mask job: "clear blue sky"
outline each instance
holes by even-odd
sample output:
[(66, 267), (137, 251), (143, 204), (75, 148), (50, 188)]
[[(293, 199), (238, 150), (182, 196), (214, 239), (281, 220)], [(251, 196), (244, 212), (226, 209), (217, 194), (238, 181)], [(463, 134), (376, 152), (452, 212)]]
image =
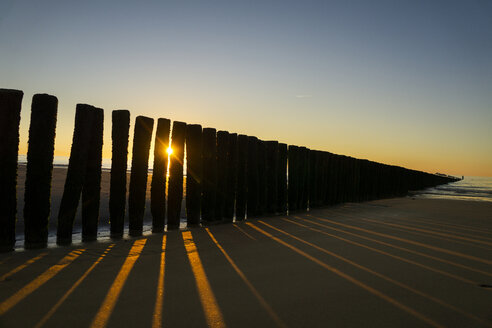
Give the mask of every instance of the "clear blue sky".
[(492, 176), (492, 2), (487, 0), (439, 1), (110, 1), (17, 1), (0, 0), (0, 87), (22, 89), (25, 93), (22, 116), (20, 152), (25, 154), (31, 98), (34, 93), (47, 92), (59, 97), (59, 118), (56, 148), (57, 155), (69, 154), (76, 102), (89, 103), (106, 109), (105, 157), (110, 157), (110, 110), (121, 108), (131, 109), (133, 119), (137, 115), (169, 118), (309, 147), (432, 172)]

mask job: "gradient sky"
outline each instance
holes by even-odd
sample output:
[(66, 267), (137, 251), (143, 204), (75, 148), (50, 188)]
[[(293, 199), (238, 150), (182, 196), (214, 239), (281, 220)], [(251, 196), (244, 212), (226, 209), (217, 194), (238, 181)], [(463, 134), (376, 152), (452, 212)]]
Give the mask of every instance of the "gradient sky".
[(113, 109), (130, 109), (133, 121), (137, 115), (168, 118), (284, 142), (426, 171), (462, 175), (492, 176), (492, 2), (488, 0), (438, 1), (215, 1), (101, 1), (0, 0), (0, 87), (18, 89), (25, 91), (22, 114), (20, 154), (26, 153), (31, 100), (34, 93), (51, 93), (59, 98), (59, 109), (55, 155), (69, 155), (76, 103), (88, 103), (105, 109), (105, 136), (104, 157), (111, 158), (110, 113)]

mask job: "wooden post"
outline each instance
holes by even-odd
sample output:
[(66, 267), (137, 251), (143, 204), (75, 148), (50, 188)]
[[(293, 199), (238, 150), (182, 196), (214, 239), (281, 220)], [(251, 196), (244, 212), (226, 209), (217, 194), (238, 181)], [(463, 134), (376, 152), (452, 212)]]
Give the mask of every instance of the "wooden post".
[(354, 157), (354, 186), (355, 190), (354, 195), (354, 201), (359, 202), (361, 201), (360, 196), (360, 178), (361, 164), (361, 160), (359, 159), (355, 159)]
[(92, 127), (90, 145), (88, 153), (87, 162), (86, 175), (82, 192), (82, 241), (93, 241), (97, 239), (97, 234), (99, 218), (101, 179), (102, 149), (103, 145), (104, 113), (103, 109), (99, 108), (93, 108), (93, 116), (94, 118)]
[(166, 183), (168, 163), (168, 153), (170, 129), (170, 120), (165, 118), (158, 118), (154, 147), (154, 156), (153, 171), (151, 185), (151, 202), (152, 224), (152, 233), (160, 233), (164, 231), (165, 224), (166, 204)]
[(267, 206), (267, 187), (266, 164), (267, 158), (265, 141), (261, 140), (258, 140), (257, 149), (258, 173), (258, 215), (262, 215), (266, 212)]
[(325, 205), (325, 201), (322, 197), (322, 189), (328, 187), (328, 184), (325, 185), (323, 180), (325, 176), (325, 175), (329, 173), (325, 171), (323, 166), (323, 162), (325, 157), (325, 152), (321, 151), (317, 151), (316, 154), (316, 168), (317, 178), (315, 194), (316, 200), (316, 206), (321, 206)]
[(259, 183), (258, 160), (258, 137), (249, 136), (248, 139), (247, 164), (247, 218), (258, 216), (259, 190)]
[(202, 197), (202, 217), (203, 223), (209, 224), (216, 220), (215, 205), (216, 207), (217, 181), (217, 154), (216, 133), (216, 129), (212, 128), (203, 128), (203, 151), (202, 155), (203, 159), (203, 174)]
[[(331, 194), (330, 191), (332, 181), (330, 176), (331, 172), (331, 166), (325, 167), (325, 163), (330, 166), (329, 157), (330, 159), (330, 153), (322, 151), (320, 151), (318, 155), (317, 162), (317, 169), (319, 173), (319, 180), (318, 184), (317, 191), (318, 202), (319, 206), (323, 206), (328, 203), (326, 198), (329, 198)], [(322, 197), (326, 194), (326, 197)]]
[(369, 173), (368, 171), (369, 167), (368, 162), (370, 162), (366, 159), (361, 160), (361, 176), (360, 181), (361, 197), (362, 201), (367, 201), (369, 198), (369, 176), (368, 178)]
[(308, 160), (309, 158), (308, 154), (309, 150), (305, 147), (300, 147), (300, 178), (299, 201), (299, 210), (306, 211), (308, 207), (309, 183), (308, 176), (309, 178), (309, 164)]
[(340, 156), (336, 154), (330, 154), (328, 158), (329, 164), (329, 179), (328, 179), (330, 186), (330, 190), (327, 204), (333, 205), (338, 203), (339, 195), (341, 195), (341, 190), (339, 185), (340, 179)]
[(309, 209), (313, 209), (313, 208), (317, 207), (316, 202), (316, 191), (317, 181), (316, 158), (316, 151), (314, 150), (309, 150), (308, 153), (309, 176), (308, 177), (309, 185), (308, 200), (309, 198), (308, 205)]
[(319, 170), (320, 174), (319, 187), (319, 194), (318, 194), (320, 206), (325, 206), (329, 204), (333, 195), (333, 191), (336, 186), (334, 183), (337, 180), (333, 180), (333, 154), (328, 152), (322, 151), (319, 156)]
[(127, 110), (114, 110), (112, 113), (112, 154), (110, 184), (110, 196), (109, 200), (110, 222), (111, 238), (121, 238), (123, 235), (126, 204), (127, 170), (127, 163), (129, 136), (130, 118), (130, 112)]
[(240, 221), (245, 219), (246, 212), (247, 194), (247, 160), (248, 138), (246, 135), (239, 135), (237, 139), (237, 180), (236, 203), (236, 221)]
[(291, 145), (289, 145), (288, 150), (288, 205), (289, 213), (296, 211), (298, 208), (298, 190), (299, 184), (298, 155), (298, 151), (299, 147)]
[(194, 124), (192, 125), (187, 125), (186, 140), (187, 165), (186, 186), (186, 202), (187, 224), (189, 226), (198, 226), (200, 223), (201, 200), (203, 168), (202, 161), (202, 129), (201, 125)]
[(88, 154), (92, 137), (92, 129), (95, 117), (95, 112), (92, 106), (84, 104), (77, 104), (76, 111), (74, 132), (68, 168), (62, 197), (58, 215), (57, 238), (57, 244), (61, 245), (66, 244), (70, 244), (72, 240), (72, 231), (79, 201), (85, 180), (88, 158)]
[(133, 145), (132, 152), (132, 163), (129, 190), (129, 234), (132, 236), (140, 236), (143, 231), (143, 219), (145, 211), (145, 206), (148, 172), (148, 163), (151, 140), (154, 122), (152, 118), (141, 116), (137, 116), (135, 122)]
[(23, 96), (23, 92), (18, 90), (0, 89), (0, 187), (0, 251), (10, 251), (14, 249), (15, 243), (15, 228), (17, 205), (16, 191), (17, 181), (17, 168), (19, 137), (19, 130), (21, 106)]
[(232, 222), (234, 215), (234, 207), (235, 203), (237, 182), (238, 162), (238, 157), (237, 134), (233, 133), (229, 135), (229, 145), (227, 163), (228, 161), (228, 172), (226, 190), (226, 200), (225, 205), (224, 220), (227, 222)]
[(179, 228), (181, 208), (183, 197), (183, 174), (184, 152), (184, 145), (186, 133), (186, 123), (182, 122), (174, 121), (173, 124), (171, 142), (172, 153), (170, 157), (170, 161), (168, 189), (167, 230)]
[(353, 201), (353, 197), (354, 187), (353, 185), (354, 181), (354, 171), (352, 159), (351, 157), (347, 156), (346, 158), (345, 156), (347, 170), (346, 175), (346, 184), (347, 190), (344, 202), (349, 202)]
[(283, 143), (279, 143), (278, 148), (278, 168), (277, 185), (278, 189), (277, 196), (277, 202), (276, 213), (283, 215), (287, 213), (287, 201), (288, 197), (287, 188), (287, 158), (288, 156), (287, 145)]
[(267, 157), (266, 164), (266, 193), (267, 197), (266, 203), (267, 207), (266, 209), (268, 214), (272, 215), (276, 213), (277, 208), (278, 188), (277, 184), (278, 176), (279, 157), (278, 146), (278, 141), (268, 141), (265, 143), (266, 147), (266, 153)]
[(29, 131), (29, 143), (27, 155), (27, 162), (24, 201), (24, 218), (25, 240), (25, 248), (42, 248), (47, 246), (48, 234), (48, 227), (50, 215), (50, 205), (54, 147), (57, 116), (57, 111), (58, 99), (54, 96), (43, 94), (37, 94), (33, 96), (31, 111), (31, 119)]
[(225, 131), (217, 131), (217, 187), (216, 202), (215, 213), (216, 219), (220, 221), (224, 219), (225, 213), (225, 209), (227, 194), (227, 184), (229, 172), (228, 152), (229, 150), (229, 132)]

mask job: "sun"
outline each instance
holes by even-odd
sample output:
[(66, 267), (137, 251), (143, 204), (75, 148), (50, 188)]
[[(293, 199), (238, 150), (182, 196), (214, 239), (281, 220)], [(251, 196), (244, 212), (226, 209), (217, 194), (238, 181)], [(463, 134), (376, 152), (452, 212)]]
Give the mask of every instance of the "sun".
[(173, 149), (170, 147), (168, 147), (166, 151), (170, 156), (173, 152)]

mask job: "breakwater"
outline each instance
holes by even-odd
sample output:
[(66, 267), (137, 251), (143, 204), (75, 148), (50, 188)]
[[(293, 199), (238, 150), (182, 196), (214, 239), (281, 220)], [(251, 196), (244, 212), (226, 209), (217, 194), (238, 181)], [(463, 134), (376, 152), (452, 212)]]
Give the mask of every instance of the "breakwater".
[[(405, 195), (410, 191), (437, 186), (458, 180), (453, 178), (328, 152), (271, 140), (265, 141), (254, 136), (238, 135), (230, 131), (217, 131), (213, 128), (160, 118), (155, 125), (154, 118), (140, 116), (136, 118), (128, 199), (126, 195), (130, 113), (126, 110), (114, 110), (112, 114), (112, 151), (110, 201), (111, 234), (113, 238), (122, 237), (125, 224), (129, 225), (129, 234), (136, 237), (142, 233), (150, 150), (154, 152), (151, 198), (152, 224), (153, 232), (179, 228), (179, 216), (184, 196), (188, 225), (193, 226), (232, 222), (254, 217), (280, 215), (346, 202), (357, 202)], [(104, 110), (87, 104), (77, 104), (72, 145), (61, 205), (58, 213), (50, 213), (50, 199), (58, 100), (54, 95), (36, 94), (32, 99), (25, 187), (24, 222), (25, 248), (41, 248), (47, 246), (49, 220), (57, 217), (57, 244), (71, 244), (74, 219), (78, 207), (82, 205), (82, 240), (96, 240), (99, 218)], [(17, 217), (17, 201), (16, 197), (20, 115), (23, 91), (0, 89), (0, 200), (0, 250), (5, 251), (13, 250), (15, 242), (15, 224)], [(187, 164), (186, 194), (183, 193), (184, 160)], [(155, 128), (155, 149), (149, 149)], [(166, 150), (169, 146), (174, 150), (169, 156)], [(129, 211), (124, 213), (128, 201)]]

